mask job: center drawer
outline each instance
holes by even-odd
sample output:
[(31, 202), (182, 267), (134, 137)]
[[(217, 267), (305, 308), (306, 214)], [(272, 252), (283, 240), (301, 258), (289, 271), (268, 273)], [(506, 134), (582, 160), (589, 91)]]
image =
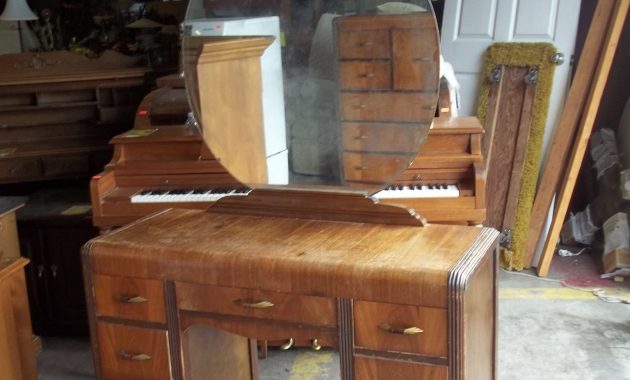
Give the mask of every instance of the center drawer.
[(221, 314), (290, 322), (315, 326), (335, 327), (337, 323), (336, 303), (334, 299), (314, 296), (297, 295), (285, 293), (237, 288), (199, 285), (179, 282), (175, 284), (178, 309), (183, 310), (204, 312)]
[(393, 351), (426, 355), (434, 357), (447, 357), (448, 318), (446, 309), (423, 307), (419, 306), (401, 305), (361, 301), (354, 301), (355, 346), (380, 351)]

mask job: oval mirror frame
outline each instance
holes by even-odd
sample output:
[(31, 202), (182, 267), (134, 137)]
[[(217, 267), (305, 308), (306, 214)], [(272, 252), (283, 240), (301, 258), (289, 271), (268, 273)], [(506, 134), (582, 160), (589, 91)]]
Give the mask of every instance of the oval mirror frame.
[(337, 0), (305, 2), (301, 6), (290, 0), (216, 0), (212, 1), (190, 0), (186, 16), (182, 56), (186, 86), (193, 115), (200, 127), (204, 140), (217, 160), (237, 179), (251, 188), (278, 188), (350, 192), (371, 194), (394, 182), (414, 160), (426, 138), (436, 111), (439, 85), (439, 35), (430, 0), (396, 2), (364, 0), (348, 1)]

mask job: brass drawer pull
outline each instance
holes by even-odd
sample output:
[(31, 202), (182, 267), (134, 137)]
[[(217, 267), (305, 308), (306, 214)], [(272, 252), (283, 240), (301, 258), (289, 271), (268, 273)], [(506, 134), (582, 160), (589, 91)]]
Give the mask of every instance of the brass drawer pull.
[(368, 106), (365, 104), (357, 104), (359, 105), (354, 105), (353, 108), (358, 109), (366, 109)]
[(371, 78), (375, 77), (375, 74), (373, 73), (365, 73), (357, 75), (362, 78)]
[(290, 338), (289, 340), (280, 346), (280, 349), (283, 350), (287, 350), (294, 346), (294, 338)]
[(119, 295), (115, 297), (115, 300), (121, 303), (133, 304), (137, 304), (144, 303), (148, 301), (147, 299), (139, 295)]
[(316, 351), (317, 351), (321, 350), (322, 346), (319, 344), (318, 339), (313, 339), (311, 343), (311, 348)]
[(369, 47), (373, 46), (373, 43), (370, 41), (365, 41), (358, 44), (360, 45), (358, 46), (366, 48)]
[(415, 326), (404, 328), (397, 328), (390, 325), (386, 323), (384, 323), (378, 326), (378, 327), (383, 330), (390, 333), (394, 334), (409, 335), (415, 335), (423, 332), (425, 331)]
[(363, 171), (368, 169), (368, 167), (363, 165), (358, 165), (353, 168), (356, 170)]
[(365, 135), (357, 135), (359, 136), (355, 136), (355, 140), (365, 140), (369, 137)]
[(129, 353), (125, 351), (121, 351), (120, 353), (119, 351), (119, 357), (124, 360), (133, 361), (146, 361), (151, 359), (151, 356), (148, 355), (143, 353), (139, 353), (133, 354), (135, 353)]
[(274, 305), (272, 302), (265, 300), (260, 301), (256, 302), (250, 302), (240, 299), (236, 299), (238, 300), (234, 301), (236, 304), (244, 307), (258, 309), (264, 309), (273, 307)]

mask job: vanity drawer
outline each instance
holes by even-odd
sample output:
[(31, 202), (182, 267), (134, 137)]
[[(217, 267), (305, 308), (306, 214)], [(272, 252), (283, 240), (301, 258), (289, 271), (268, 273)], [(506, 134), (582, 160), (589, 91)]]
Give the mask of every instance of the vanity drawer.
[(106, 323), (97, 323), (96, 330), (98, 341), (99, 363), (103, 380), (131, 379), (138, 380), (154, 380), (171, 379), (167, 338), (167, 331), (135, 327)]
[(96, 315), (150, 322), (162, 323), (166, 323), (166, 319), (164, 293), (163, 283), (161, 281), (94, 274), (93, 281)]
[(386, 92), (382, 93), (341, 93), (341, 116), (344, 121), (405, 121), (410, 122), (424, 120), (430, 121), (433, 118), (434, 110), (432, 99), (436, 96), (434, 94), (422, 93), (395, 93)]
[(375, 30), (343, 30), (343, 23), (340, 23), (340, 27), (338, 45), (338, 56), (343, 59), (371, 58), (389, 59), (391, 56), (391, 48), (389, 31), (385, 29)]
[(176, 283), (177, 304), (179, 309), (255, 318), (291, 322), (316, 326), (335, 327), (337, 323), (336, 301), (330, 298), (311, 296), (296, 295), (278, 292), (254, 290), (239, 288), (207, 286), (184, 283)]
[(355, 356), (354, 360), (355, 374), (355, 378), (360, 380), (397, 379), (411, 379), (434, 380), (447, 380), (448, 376), (448, 368), (444, 366), (420, 364), (407, 362)]
[(341, 89), (367, 90), (367, 89), (374, 90), (380, 89), (385, 90), (391, 89), (391, 64), (387, 61), (343, 61), (339, 63), (339, 75), (340, 85)]
[(43, 159), (43, 170), (45, 176), (50, 176), (65, 175), (87, 173), (89, 172), (89, 160), (87, 156), (81, 155), (77, 155), (73, 156), (47, 157)]
[(0, 179), (5, 180), (9, 180), (32, 177), (37, 177), (41, 176), (40, 160), (36, 158), (30, 159), (12, 159), (4, 161), (0, 161)]
[(421, 144), (422, 131), (429, 128), (429, 123), (425, 126), (419, 124), (371, 123), (342, 123), (342, 132), (343, 146), (344, 150), (372, 152), (413, 152), (417, 151)]
[[(380, 303), (361, 301), (355, 301), (354, 306), (355, 340), (355, 346), (382, 351), (391, 351), (420, 354), (428, 356), (446, 358), (448, 353), (447, 346), (447, 333), (448, 322), (446, 309)], [(421, 330), (408, 330), (406, 334), (403, 329), (417, 328)]]

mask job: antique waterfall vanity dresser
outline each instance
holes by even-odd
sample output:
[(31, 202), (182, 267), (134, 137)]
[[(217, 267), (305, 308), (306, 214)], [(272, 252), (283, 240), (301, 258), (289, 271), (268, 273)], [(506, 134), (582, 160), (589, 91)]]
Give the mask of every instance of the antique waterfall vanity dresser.
[[(187, 89), (195, 117), (215, 158), (236, 178), (253, 189), (247, 196), (224, 197), (207, 210), (165, 209), (89, 242), (82, 252), (95, 367), (98, 379), (258, 379), (257, 341), (286, 341), (284, 348), (297, 345), (338, 350), (341, 379), (483, 380), (496, 378), (496, 255), (498, 232), (488, 228), (425, 223), (421, 215), (403, 205), (383, 204), (370, 196), (398, 178), (414, 159), (428, 132), (437, 103), (439, 42), (430, 2), (340, 1), (329, 9), (308, 10), (315, 14), (309, 52), (290, 44), (303, 37), (304, 22), (270, 16), (252, 3), (234, 8), (229, 1), (190, 2), (183, 50)], [(426, 183), (421, 176), (405, 192), (457, 187), (447, 175), (443, 184)], [(283, 16), (304, 15), (284, 0), (279, 8)], [(345, 143), (353, 140), (373, 142), (355, 150)], [(240, 20), (203, 19), (236, 13)]]

